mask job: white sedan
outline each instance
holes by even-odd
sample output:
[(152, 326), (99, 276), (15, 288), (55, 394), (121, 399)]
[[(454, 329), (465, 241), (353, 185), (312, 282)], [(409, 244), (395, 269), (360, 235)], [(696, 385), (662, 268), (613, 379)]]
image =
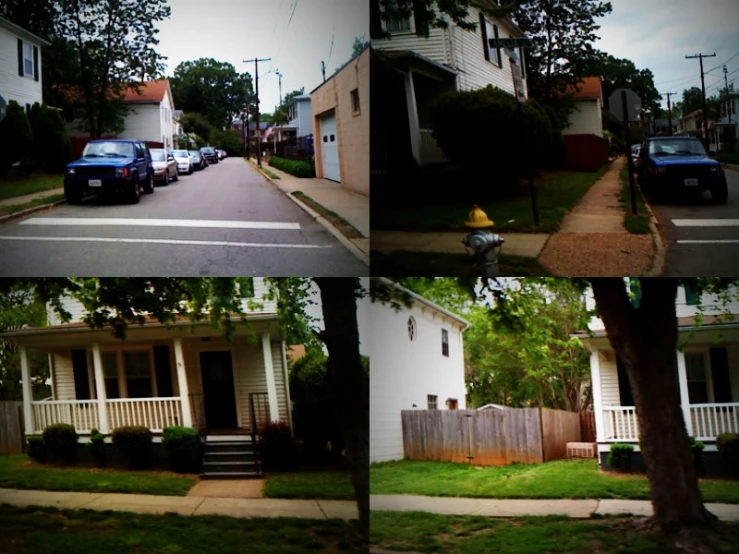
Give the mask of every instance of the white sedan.
[(188, 151), (186, 150), (174, 150), (171, 152), (174, 157), (177, 163), (177, 167), (178, 173), (192, 174), (194, 169), (193, 166), (193, 161)]

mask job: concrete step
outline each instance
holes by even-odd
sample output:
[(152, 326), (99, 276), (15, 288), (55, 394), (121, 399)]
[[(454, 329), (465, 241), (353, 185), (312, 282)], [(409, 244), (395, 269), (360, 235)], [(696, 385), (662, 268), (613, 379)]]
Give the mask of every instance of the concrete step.
[(258, 468), (256, 462), (252, 461), (234, 461), (230, 462), (203, 462), (203, 471), (209, 473), (219, 473), (239, 471), (254, 472), (258, 472)]
[(251, 443), (243, 442), (205, 442), (204, 447), (204, 453), (228, 453), (232, 452), (236, 453), (241, 452), (245, 452), (253, 454), (256, 446)]
[(239, 472), (235, 471), (236, 472), (204, 472), (200, 474), (201, 479), (258, 479), (262, 478), (262, 472), (252, 471)]

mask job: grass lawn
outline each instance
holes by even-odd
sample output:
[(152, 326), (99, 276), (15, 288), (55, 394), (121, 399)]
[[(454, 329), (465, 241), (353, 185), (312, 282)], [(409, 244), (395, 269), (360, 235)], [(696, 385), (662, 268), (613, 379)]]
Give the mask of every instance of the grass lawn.
[(265, 497), (275, 498), (355, 500), (354, 490), (349, 471), (318, 471), (302, 470), (297, 472), (283, 473), (268, 473), (265, 480), (264, 493)]
[(619, 174), (622, 187), (619, 197), (624, 214), (624, 225), (629, 233), (636, 234), (646, 234), (650, 233), (650, 229), (649, 224), (650, 220), (650, 216), (640, 188), (634, 175), (637, 215), (632, 214), (628, 167), (623, 167)]
[(325, 207), (301, 191), (295, 191), (292, 194), (307, 205), (316, 212), (327, 220), (333, 225), (345, 236), (350, 239), (363, 238), (363, 234), (341, 216)]
[(64, 199), (64, 194), (55, 194), (50, 196), (35, 199), (29, 202), (7, 206), (0, 206), (0, 216), (19, 212), (37, 206), (51, 204)]
[(53, 508), (34, 508), (0, 505), (0, 553), (67, 554), (101, 552), (108, 554), (186, 554), (217, 554), (251, 552), (268, 553), (294, 552), (298, 553), (319, 552), (360, 552), (353, 524), (337, 520), (318, 520), (283, 518), (268, 518), (239, 519), (222, 516), (182, 516), (175, 514), (158, 515), (111, 512), (57, 510)]
[[(557, 516), (495, 519), (479, 516), (455, 516), (418, 512), (372, 512), (370, 522), (372, 546), (395, 551), (414, 551), (428, 553), (458, 553), (471, 554), (495, 552), (510, 554), (568, 553), (587, 554), (610, 552), (629, 553), (676, 553), (687, 551), (677, 549), (672, 541), (661, 532), (644, 524), (642, 518), (614, 517), (580, 520)], [(739, 542), (739, 523), (723, 525), (721, 534), (714, 546), (715, 552), (736, 552), (736, 546)]]
[(195, 475), (185, 475), (161, 471), (125, 471), (121, 470), (74, 467), (65, 468), (31, 462), (26, 455), (2, 455), (0, 459), (0, 488), (32, 489), (54, 491), (129, 493), (157, 495), (185, 496), (190, 488), (199, 481)]
[[(436, 496), (494, 498), (590, 498), (613, 499), (649, 499), (649, 487), (645, 476), (608, 473), (600, 471), (596, 460), (579, 459), (554, 461), (543, 464), (516, 464), (505, 466), (478, 467), (462, 464), (405, 460), (372, 464), (370, 470), (370, 494), (406, 494)], [(703, 479), (700, 484), (704, 502), (739, 503), (739, 481)]]
[[(477, 277), (481, 275), (472, 256), (465, 254), (429, 253), (398, 251), (387, 255), (372, 250), (371, 255), (371, 270), (373, 275), (414, 276)], [(502, 253), (500, 259), (500, 275), (519, 276), (547, 276), (551, 275), (533, 258), (508, 255)]]
[[(556, 231), (564, 216), (610, 166), (610, 163), (598, 172), (585, 172), (563, 171), (543, 174), (534, 179), (539, 215), (539, 227), (534, 226), (531, 202), (528, 190), (528, 181), (521, 189), (520, 194), (512, 198), (479, 204), (480, 206), (495, 223), (493, 231), (497, 233), (514, 232), (530, 233), (535, 232), (547, 233)], [(427, 231), (443, 231), (466, 232), (465, 222), (474, 202), (445, 202), (447, 203), (405, 205), (376, 207), (372, 212), (372, 228), (382, 230)]]
[(52, 189), (63, 187), (63, 175), (59, 174), (52, 174), (39, 173), (28, 175), (21, 175), (11, 178), (0, 179), (0, 200), (3, 200), (16, 197)]

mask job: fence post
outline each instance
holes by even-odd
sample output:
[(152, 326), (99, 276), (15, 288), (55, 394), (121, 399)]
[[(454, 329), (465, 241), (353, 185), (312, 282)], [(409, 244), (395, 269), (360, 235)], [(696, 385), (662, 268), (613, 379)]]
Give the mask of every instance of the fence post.
[(26, 454), (26, 442), (25, 423), (23, 415), (23, 406), (19, 404), (16, 408), (18, 419), (18, 424), (21, 443), (21, 449), (22, 453)]
[(540, 433), (541, 453), (542, 463), (547, 462), (546, 458), (545, 441), (543, 426), (543, 419), (542, 408), (540, 405), (538, 408), (539, 425), (540, 429)]

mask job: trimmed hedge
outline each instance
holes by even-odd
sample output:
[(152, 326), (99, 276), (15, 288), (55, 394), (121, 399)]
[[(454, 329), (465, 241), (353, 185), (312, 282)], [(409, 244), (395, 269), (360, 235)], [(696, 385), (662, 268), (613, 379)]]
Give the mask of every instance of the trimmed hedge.
[(78, 441), (78, 437), (74, 426), (67, 424), (60, 423), (46, 427), (43, 431), (43, 440), (46, 451), (51, 460), (69, 464), (73, 463), (75, 459)]
[(58, 172), (64, 169), (71, 155), (71, 143), (64, 123), (58, 111), (45, 105), (34, 103), (30, 113), (30, 121), (33, 137), (33, 154), (35, 163), (49, 172)]
[(630, 471), (631, 467), (632, 454), (635, 446), (626, 444), (612, 444), (607, 459), (607, 464), (618, 470), (627, 472)]
[(130, 468), (137, 469), (149, 467), (151, 464), (151, 455), (152, 433), (147, 427), (141, 426), (125, 426), (114, 429), (112, 435), (112, 441), (121, 454), (125, 457)]
[(725, 433), (717, 436), (716, 445), (718, 451), (724, 459), (726, 459), (735, 469), (739, 469), (739, 434), (733, 433)]
[(261, 435), (260, 450), (262, 464), (265, 471), (289, 471), (295, 469), (296, 450), (289, 424), (283, 421), (266, 423), (263, 427)]
[(199, 473), (202, 465), (202, 446), (195, 430), (188, 427), (181, 427), (173, 426), (164, 429), (163, 438), (163, 446), (169, 457), (171, 467), (174, 471), (184, 473)]
[(316, 177), (314, 165), (306, 162), (282, 158), (275, 156), (269, 157), (269, 165), (274, 167), (287, 173), (300, 178), (312, 178)]
[(39, 463), (44, 463), (47, 459), (47, 453), (43, 437), (41, 436), (27, 436), (27, 446), (28, 444), (27, 454), (31, 459)]

